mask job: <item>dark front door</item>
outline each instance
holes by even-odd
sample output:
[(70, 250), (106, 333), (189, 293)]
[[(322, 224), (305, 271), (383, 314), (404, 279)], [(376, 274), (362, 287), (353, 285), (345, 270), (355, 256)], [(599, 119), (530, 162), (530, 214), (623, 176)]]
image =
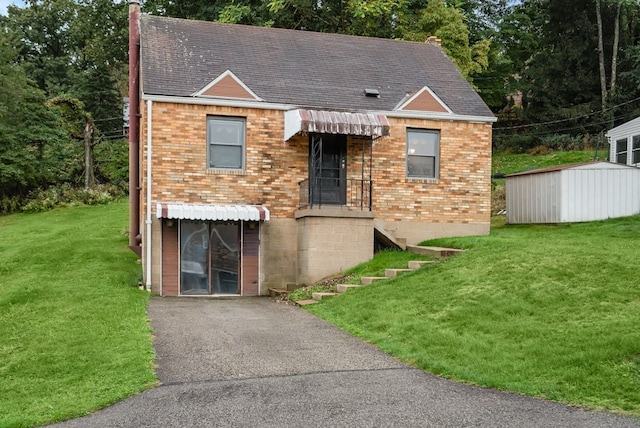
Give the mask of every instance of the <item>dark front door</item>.
[(347, 143), (345, 135), (322, 134), (312, 134), (310, 138), (310, 163), (309, 167), (310, 175), (310, 200), (313, 205), (346, 205), (346, 155)]

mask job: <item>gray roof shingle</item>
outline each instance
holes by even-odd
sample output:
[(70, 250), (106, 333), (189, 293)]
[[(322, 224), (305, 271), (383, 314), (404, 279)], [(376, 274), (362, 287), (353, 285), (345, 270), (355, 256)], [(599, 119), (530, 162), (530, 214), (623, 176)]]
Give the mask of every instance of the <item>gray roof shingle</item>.
[[(494, 117), (491, 111), (438, 46), (431, 44), (344, 35), (226, 24), (143, 15), (141, 19), (141, 81), (144, 94), (179, 96), (189, 96), (201, 89), (225, 71), (230, 70), (264, 101), (316, 108), (348, 110), (391, 111), (407, 95), (427, 85), (455, 114), (485, 117)], [(364, 88), (377, 88), (381, 98), (364, 97)]]

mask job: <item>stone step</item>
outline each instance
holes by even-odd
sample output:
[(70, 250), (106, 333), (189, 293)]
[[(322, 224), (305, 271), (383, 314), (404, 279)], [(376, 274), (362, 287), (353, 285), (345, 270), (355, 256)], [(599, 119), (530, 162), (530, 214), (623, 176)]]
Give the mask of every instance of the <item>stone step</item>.
[(361, 287), (364, 285), (360, 284), (338, 284), (337, 287), (337, 292), (339, 293), (343, 293), (349, 290), (349, 289)]
[(367, 285), (372, 283), (376, 281), (387, 279), (387, 277), (362, 277), (361, 280), (361, 284), (363, 285)]
[(269, 294), (271, 298), (279, 297), (280, 296), (285, 295), (285, 296), (290, 292), (288, 289), (280, 288), (269, 288)]
[(413, 270), (411, 269), (385, 269), (385, 277), (389, 278), (394, 277), (402, 273), (409, 272)]
[(443, 247), (423, 246), (415, 246), (407, 245), (407, 251), (417, 254), (429, 256), (438, 258), (449, 257), (465, 251), (460, 249), (447, 248)]
[(331, 292), (313, 292), (312, 295), (313, 300), (319, 301), (324, 299), (327, 298), (336, 296), (339, 293)]
[(431, 261), (409, 261), (408, 264), (408, 268), (413, 270), (418, 269), (426, 265), (435, 264), (437, 264), (437, 261), (433, 260), (429, 260)]

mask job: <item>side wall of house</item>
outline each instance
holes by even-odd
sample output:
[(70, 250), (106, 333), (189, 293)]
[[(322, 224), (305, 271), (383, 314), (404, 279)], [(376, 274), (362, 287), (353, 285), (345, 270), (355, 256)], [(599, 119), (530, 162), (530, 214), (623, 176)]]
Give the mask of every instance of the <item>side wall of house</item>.
[[(373, 157), (373, 177), (374, 183), (373, 206), (377, 220), (384, 223), (386, 229), (411, 245), (427, 239), (448, 236), (479, 235), (489, 233), (491, 190), (490, 178), (491, 170), (491, 124), (413, 119), (391, 119), (391, 136), (377, 140), (374, 144)], [(406, 174), (406, 133), (408, 128), (440, 131), (439, 170), (438, 179), (424, 179), (408, 178)]]

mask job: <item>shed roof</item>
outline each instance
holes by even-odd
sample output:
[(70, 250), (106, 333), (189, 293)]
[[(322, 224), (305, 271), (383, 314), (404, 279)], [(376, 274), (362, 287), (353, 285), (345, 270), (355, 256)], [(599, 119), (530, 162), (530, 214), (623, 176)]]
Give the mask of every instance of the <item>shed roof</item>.
[(506, 175), (506, 177), (511, 177), (537, 174), (554, 172), (572, 169), (611, 169), (634, 168), (636, 167), (604, 161), (589, 161), (591, 162), (586, 162), (571, 164), (560, 165), (539, 169), (520, 172)]
[[(376, 38), (237, 25), (143, 15), (141, 19), (141, 75), (142, 89), (145, 94), (188, 97), (200, 91), (228, 70), (263, 101), (322, 109), (345, 110), (391, 111), (409, 95), (427, 86), (455, 115), (494, 118), (490, 110), (438, 45)], [(365, 88), (379, 90), (380, 97), (365, 96)]]

